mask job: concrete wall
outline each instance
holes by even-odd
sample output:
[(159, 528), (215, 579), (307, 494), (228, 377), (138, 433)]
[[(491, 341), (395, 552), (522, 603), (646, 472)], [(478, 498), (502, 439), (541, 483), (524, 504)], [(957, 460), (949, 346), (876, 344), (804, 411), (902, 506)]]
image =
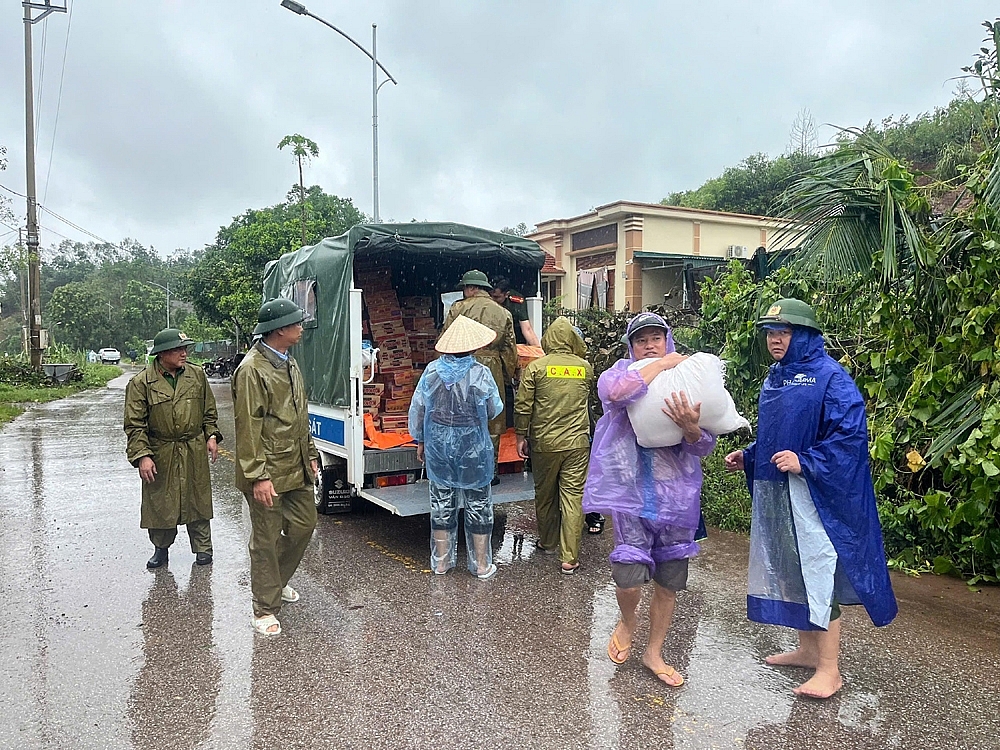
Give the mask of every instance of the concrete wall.
[(660, 252), (687, 255), (692, 254), (692, 222), (688, 220), (648, 216), (644, 216), (643, 221), (643, 232), (642, 251), (647, 252)]
[(761, 244), (761, 231), (759, 226), (744, 226), (714, 222), (701, 222), (701, 232), (700, 255), (711, 257), (724, 257), (728, 246), (732, 245), (745, 246), (747, 250), (747, 258), (751, 258), (754, 252)]

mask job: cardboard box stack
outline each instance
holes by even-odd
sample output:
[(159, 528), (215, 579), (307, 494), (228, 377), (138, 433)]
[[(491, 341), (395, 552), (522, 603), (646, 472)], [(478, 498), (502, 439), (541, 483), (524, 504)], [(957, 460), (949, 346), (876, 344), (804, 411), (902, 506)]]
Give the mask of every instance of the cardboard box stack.
[(406, 433), (409, 407), (422, 368), (436, 356), (433, 348), (437, 336), (431, 311), (433, 302), (432, 297), (409, 297), (399, 300), (392, 284), (391, 268), (356, 268), (356, 284), (363, 290), (366, 312), (363, 330), (379, 350), (377, 381), (365, 386), (364, 409), (373, 416), (376, 428), (385, 433)]
[(432, 315), (433, 298), (426, 296), (403, 297), (400, 301), (404, 327), (406, 331), (411, 352), (411, 358), (415, 367), (421, 369), (436, 357), (434, 347), (437, 337), (437, 333)]

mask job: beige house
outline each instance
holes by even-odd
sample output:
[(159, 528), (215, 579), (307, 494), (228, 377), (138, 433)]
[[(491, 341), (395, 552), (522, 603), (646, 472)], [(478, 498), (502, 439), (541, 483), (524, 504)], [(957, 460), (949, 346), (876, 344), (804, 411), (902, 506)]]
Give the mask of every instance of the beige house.
[(559, 296), (563, 306), (569, 309), (600, 307), (610, 310), (639, 310), (648, 305), (666, 305), (685, 309), (692, 305), (698, 282), (707, 274), (732, 258), (751, 260), (759, 248), (765, 248), (783, 222), (773, 218), (625, 201), (618, 201), (576, 217), (542, 221), (528, 237), (539, 243), (549, 256), (543, 269), (541, 296), (547, 301)]

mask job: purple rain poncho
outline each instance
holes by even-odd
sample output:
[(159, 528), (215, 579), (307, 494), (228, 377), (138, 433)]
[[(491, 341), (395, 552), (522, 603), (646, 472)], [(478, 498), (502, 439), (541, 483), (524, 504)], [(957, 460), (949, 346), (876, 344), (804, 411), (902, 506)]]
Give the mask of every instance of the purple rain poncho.
[[(667, 536), (672, 540), (669, 548), (658, 550), (657, 559), (651, 559), (648, 552), (629, 544), (616, 533), (616, 546), (610, 557), (612, 562), (649, 564), (694, 556), (699, 548), (694, 539), (700, 516), (700, 493), (702, 482), (701, 457), (709, 454), (715, 447), (716, 437), (702, 429), (698, 442), (659, 448), (643, 448), (637, 444), (626, 406), (646, 394), (647, 386), (639, 372), (627, 370), (636, 361), (629, 345), (629, 359), (620, 359), (598, 379), (598, 393), (605, 412), (597, 423), (591, 454), (590, 469), (584, 492), (583, 511), (637, 516), (653, 523), (659, 529), (661, 538)], [(666, 353), (674, 352), (672, 336), (668, 332)]]

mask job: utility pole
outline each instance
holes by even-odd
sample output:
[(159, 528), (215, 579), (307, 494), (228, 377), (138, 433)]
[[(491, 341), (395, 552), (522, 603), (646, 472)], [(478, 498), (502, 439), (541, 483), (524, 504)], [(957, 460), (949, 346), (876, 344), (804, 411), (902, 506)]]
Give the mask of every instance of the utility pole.
[[(62, 6), (52, 5), (51, 0), (36, 2), (25, 0), (22, 4), (24, 11), (25, 81), (25, 114), (27, 227), (26, 238), (28, 261), (28, 274), (27, 341), (31, 365), (36, 370), (40, 370), (42, 354), (47, 343), (44, 339), (41, 323), (39, 245), (35, 168), (34, 118), (32, 68), (32, 25), (39, 22), (53, 12), (66, 12), (65, 0)], [(32, 17), (35, 10), (42, 11), (36, 16)]]

